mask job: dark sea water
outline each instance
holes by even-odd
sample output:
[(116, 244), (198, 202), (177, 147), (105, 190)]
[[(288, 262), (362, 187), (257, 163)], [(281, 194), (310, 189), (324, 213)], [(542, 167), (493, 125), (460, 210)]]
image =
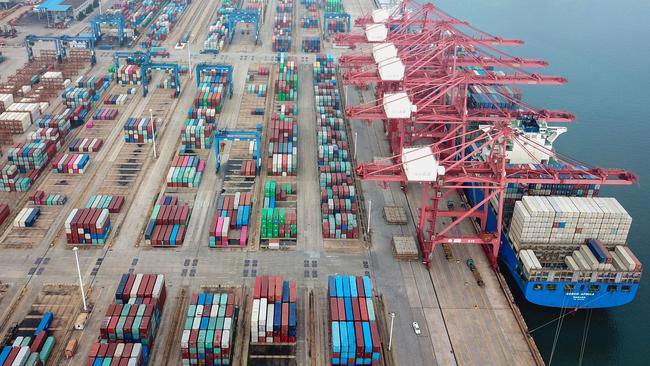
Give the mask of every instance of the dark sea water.
[[(533, 86), (522, 88), (525, 101), (537, 107), (571, 111), (577, 115), (577, 122), (566, 125), (570, 130), (554, 143), (557, 150), (580, 161), (600, 166), (625, 168), (634, 171), (641, 180), (638, 186), (605, 188), (600, 196), (615, 196), (634, 218), (628, 244), (650, 270), (650, 165), (650, 0), (443, 0), (434, 2), (439, 8), (487, 32), (504, 37), (524, 39), (524, 46), (503, 48), (512, 54), (548, 60), (551, 64), (543, 73), (568, 77), (569, 84), (562, 86)], [(594, 311), (586, 342), (583, 365), (650, 365), (650, 278), (645, 278), (635, 301), (623, 307)], [(586, 311), (565, 319), (552, 360), (551, 365), (578, 365)], [(557, 317), (560, 309), (540, 308), (520, 300), (520, 306), (531, 330)], [(532, 333), (543, 356), (549, 364), (557, 321)]]

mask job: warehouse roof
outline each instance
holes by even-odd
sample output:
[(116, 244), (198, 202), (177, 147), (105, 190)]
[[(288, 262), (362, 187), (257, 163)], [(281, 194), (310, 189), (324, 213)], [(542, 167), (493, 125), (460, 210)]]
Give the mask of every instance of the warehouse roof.
[(70, 5), (63, 4), (65, 0), (45, 0), (44, 2), (36, 6), (36, 8), (40, 11), (67, 11), (73, 7)]

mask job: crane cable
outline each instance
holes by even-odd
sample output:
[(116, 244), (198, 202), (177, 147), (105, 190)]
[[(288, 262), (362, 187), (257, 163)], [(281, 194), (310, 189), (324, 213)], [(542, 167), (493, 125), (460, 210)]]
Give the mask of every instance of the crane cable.
[(557, 326), (555, 331), (553, 343), (550, 356), (549, 357), (548, 365), (550, 366), (552, 362), (561, 330), (564, 321), (566, 309), (565, 305), (566, 297), (563, 300), (561, 309), (560, 310), (560, 315)]
[(587, 317), (583, 331), (579, 360), (578, 366), (581, 366), (583, 362), (583, 359), (587, 341), (588, 335), (589, 330), (592, 317), (593, 310), (591, 307), (588, 311)]

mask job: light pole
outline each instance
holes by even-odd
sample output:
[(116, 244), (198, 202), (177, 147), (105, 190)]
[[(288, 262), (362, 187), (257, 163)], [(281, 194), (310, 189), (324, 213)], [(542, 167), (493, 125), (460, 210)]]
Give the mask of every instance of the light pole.
[(191, 62), (190, 43), (189, 36), (186, 44), (187, 48), (188, 62), (188, 74), (190, 77), (191, 80), (192, 69)]
[(84, 287), (82, 278), (80, 268), (78, 257), (78, 247), (74, 246), (73, 251), (75, 255), (76, 264), (78, 273), (80, 288), (82, 297), (84, 312), (87, 312), (87, 305), (85, 295)]
[(369, 202), (367, 215), (368, 216), (367, 223), (367, 232), (368, 234), (370, 230), (371, 216), (372, 201), (370, 199)]
[(394, 319), (396, 314), (393, 312), (390, 313), (391, 319), (391, 324), (390, 328), (389, 341), (388, 349), (390, 352), (392, 345), (393, 327), (394, 323)]
[(157, 159), (156, 145), (156, 141), (155, 130), (156, 129), (155, 124), (152, 113), (152, 109), (150, 107), (149, 111), (150, 113), (150, 117), (152, 124), (152, 129), (153, 147), (153, 151), (154, 159)]

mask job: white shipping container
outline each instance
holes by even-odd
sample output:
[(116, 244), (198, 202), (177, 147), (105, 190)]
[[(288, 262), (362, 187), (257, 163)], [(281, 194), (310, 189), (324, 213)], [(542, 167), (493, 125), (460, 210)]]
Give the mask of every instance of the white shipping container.
[(266, 337), (271, 336), (271, 340), (268, 342), (272, 342), (273, 329), (274, 309), (274, 304), (272, 303), (267, 305), (267, 315), (266, 320), (267, 318), (266, 333)]
[[(116, 349), (114, 355), (118, 357), (119, 357), (122, 355), (124, 348), (125, 344), (123, 343), (118, 343), (116, 347)], [(188, 329), (188, 332), (188, 343), (189, 341), (189, 335), (190, 333)]]
[(575, 271), (579, 271), (580, 269), (575, 260), (570, 256), (565, 256), (565, 263), (570, 270)]
[(622, 246), (616, 246), (615, 249), (615, 254), (617, 254), (621, 261), (624, 267), (628, 268), (629, 272), (634, 270), (636, 266), (634, 262), (627, 252), (624, 250)]
[(162, 274), (158, 274), (152, 292), (152, 297), (155, 298), (160, 298), (164, 284), (164, 275)]
[(222, 339), (221, 348), (225, 349), (229, 349), (230, 347), (230, 337), (231, 331), (227, 330), (224, 330), (222, 334)]
[(14, 366), (23, 366), (25, 365), (30, 354), (30, 347), (26, 346), (22, 347), (21, 347), (16, 357), (11, 365)]
[(251, 341), (253, 342), (257, 342), (257, 334), (259, 327), (259, 310), (260, 300), (258, 299), (254, 299), (253, 301), (253, 305), (251, 313)]
[(261, 298), (260, 301), (259, 322), (258, 326), (258, 330), (259, 332), (263, 332), (265, 334), (266, 329), (267, 313), (267, 298)]
[(134, 298), (137, 297), (137, 292), (141, 283), (143, 276), (143, 274), (139, 273), (140, 274), (136, 274), (135, 280), (131, 289), (130, 294), (130, 298)]
[(20, 345), (23, 341), (24, 340), (24, 336), (18, 336), (20, 337), (16, 337), (16, 338), (12, 344), (12, 347), (19, 347)]

